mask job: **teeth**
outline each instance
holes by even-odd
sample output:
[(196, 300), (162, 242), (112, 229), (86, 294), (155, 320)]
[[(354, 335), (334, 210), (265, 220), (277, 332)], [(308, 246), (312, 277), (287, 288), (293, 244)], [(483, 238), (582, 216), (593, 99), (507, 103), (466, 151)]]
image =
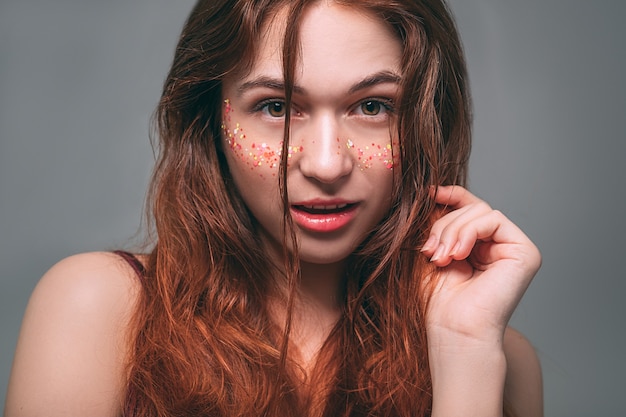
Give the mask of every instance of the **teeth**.
[(306, 209), (321, 210), (334, 210), (346, 208), (348, 204), (343, 203), (345, 204), (327, 205), (304, 205), (303, 207), (308, 208)]

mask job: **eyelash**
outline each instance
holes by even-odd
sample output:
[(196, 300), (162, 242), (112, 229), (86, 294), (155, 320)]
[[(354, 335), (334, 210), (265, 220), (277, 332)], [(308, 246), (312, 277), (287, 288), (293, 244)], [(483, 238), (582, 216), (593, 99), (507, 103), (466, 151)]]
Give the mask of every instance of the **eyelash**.
[(285, 106), (284, 100), (275, 98), (266, 99), (259, 102), (252, 108), (251, 112), (256, 113), (260, 112), (269, 117), (278, 119), (282, 117), (272, 116), (269, 112), (269, 106), (273, 104), (282, 104), (280, 105)]
[[(353, 113), (359, 110), (367, 103), (375, 103), (381, 106), (385, 110), (385, 114), (388, 113), (395, 114), (395, 109), (393, 99), (381, 98), (366, 98), (366, 99), (359, 101), (354, 107)], [(269, 106), (273, 104), (280, 104), (285, 107), (285, 103), (283, 99), (272, 98), (259, 101), (251, 110), (254, 113), (260, 112), (272, 118), (278, 119), (285, 116), (274, 116), (268, 113), (270, 112)], [(359, 117), (370, 118), (379, 116), (378, 114), (374, 115), (358, 114)], [(292, 114), (298, 115), (300, 111), (294, 110)]]
[[(392, 99), (382, 98), (367, 98), (362, 100), (354, 107), (356, 111), (361, 110), (362, 112), (362, 107), (367, 103), (374, 103), (378, 104), (381, 108), (385, 110), (385, 114), (387, 113), (394, 114), (395, 110), (394, 103)], [(370, 118), (368, 117), (376, 117), (380, 114), (373, 115), (361, 114), (359, 116)]]

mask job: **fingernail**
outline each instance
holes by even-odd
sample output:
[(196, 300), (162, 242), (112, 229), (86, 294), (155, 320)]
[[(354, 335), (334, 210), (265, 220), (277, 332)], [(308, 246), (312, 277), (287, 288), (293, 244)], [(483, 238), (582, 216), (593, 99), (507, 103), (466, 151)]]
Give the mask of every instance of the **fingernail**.
[(445, 245), (442, 243), (441, 243), (431, 258), (430, 261), (436, 261), (440, 259), (444, 253), (445, 249)]
[(456, 255), (460, 249), (461, 247), (461, 243), (459, 240), (455, 245), (453, 249), (452, 250), (449, 255), (452, 256)]
[(436, 237), (433, 235), (431, 235), (425, 243), (421, 249), (421, 252), (429, 251), (434, 249), (436, 244)]

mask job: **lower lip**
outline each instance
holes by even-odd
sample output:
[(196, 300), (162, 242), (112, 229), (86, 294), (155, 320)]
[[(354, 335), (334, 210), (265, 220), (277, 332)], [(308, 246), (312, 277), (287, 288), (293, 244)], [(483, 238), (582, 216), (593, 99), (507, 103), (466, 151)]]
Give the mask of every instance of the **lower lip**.
[(297, 209), (293, 207), (291, 209), (292, 216), (296, 224), (301, 228), (309, 231), (326, 233), (336, 231), (344, 227), (355, 217), (358, 205), (354, 205), (342, 212), (320, 214), (316, 213), (311, 213)]

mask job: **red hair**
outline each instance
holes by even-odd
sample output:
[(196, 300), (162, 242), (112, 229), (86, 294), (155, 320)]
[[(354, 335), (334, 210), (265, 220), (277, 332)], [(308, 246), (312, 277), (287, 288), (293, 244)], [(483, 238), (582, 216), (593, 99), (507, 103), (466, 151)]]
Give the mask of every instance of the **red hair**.
[[(401, 172), (394, 187), (393, 208), (349, 260), (351, 274), (344, 284), (344, 313), (326, 341), (306, 382), (287, 352), (288, 323), (275, 323), (269, 311), (269, 300), (277, 297), (274, 272), (255, 230), (255, 223), (235, 189), (220, 147), (221, 79), (247, 70), (252, 63), (256, 44), (269, 17), (288, 6), (283, 58), (287, 102), (293, 82), (300, 18), (312, 0), (199, 0), (183, 30), (155, 118), (159, 139), (159, 158), (151, 186), (150, 205), (157, 238), (147, 261), (142, 291), (132, 325), (134, 332), (128, 371), (128, 386), (123, 416), (248, 416), (277, 415), (351, 416), (428, 416), (432, 405), (425, 316), (430, 290), (423, 283), (434, 271), (419, 251), (438, 212), (427, 191), (430, 184), (465, 184), (470, 145), (470, 103), (464, 59), (455, 26), (444, 3), (439, 0), (379, 0), (335, 1), (370, 12), (390, 24), (403, 45), (402, 68), (403, 74), (396, 129), (400, 142)], [(298, 278), (297, 249), (284, 254), (291, 291), (288, 304), (293, 304)], [(280, 175), (283, 200), (287, 200), (285, 160)], [(293, 238), (290, 216), (286, 216), (287, 237)], [(284, 146), (288, 145), (289, 119), (287, 115)]]

